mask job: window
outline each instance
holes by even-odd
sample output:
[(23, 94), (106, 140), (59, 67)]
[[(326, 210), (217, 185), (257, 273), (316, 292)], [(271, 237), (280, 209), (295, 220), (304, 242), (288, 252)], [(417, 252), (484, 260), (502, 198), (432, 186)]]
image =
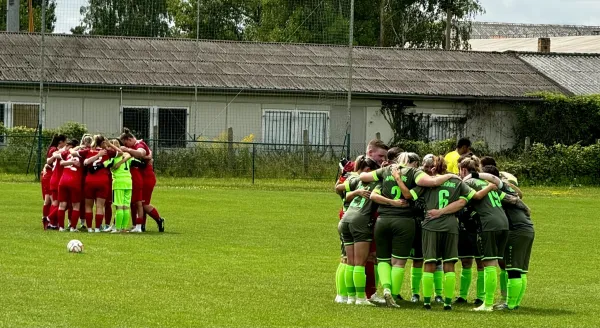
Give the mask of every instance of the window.
[(158, 133), (159, 145), (162, 147), (186, 147), (187, 121), (188, 113), (186, 108), (158, 108)]
[(263, 115), (263, 142), (268, 143), (282, 144), (281, 146), (288, 144), (303, 144), (303, 131), (307, 130), (308, 134), (309, 144), (314, 145), (326, 145), (328, 141), (329, 113), (321, 111), (292, 111), (266, 110)]
[(453, 138), (458, 138), (464, 135), (466, 120), (466, 118), (462, 116), (445, 116), (431, 115), (429, 121), (429, 141), (434, 141), (445, 140)]
[(137, 138), (146, 140), (150, 138), (150, 108), (144, 107), (123, 107), (122, 118), (123, 127), (127, 127), (133, 134)]
[(39, 120), (39, 104), (12, 104), (12, 127), (18, 127), (37, 128)]

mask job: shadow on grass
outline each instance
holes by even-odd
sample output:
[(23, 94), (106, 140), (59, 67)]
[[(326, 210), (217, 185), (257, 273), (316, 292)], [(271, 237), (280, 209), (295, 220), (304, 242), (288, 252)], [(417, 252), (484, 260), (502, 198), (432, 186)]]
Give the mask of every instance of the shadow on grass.
[[(514, 315), (518, 316), (522, 315), (545, 316), (553, 317), (564, 316), (570, 316), (578, 314), (574, 311), (566, 309), (540, 308), (526, 307), (522, 307), (517, 310), (509, 311), (493, 311), (497, 313), (505, 313), (508, 315)], [(416, 309), (423, 310), (423, 302), (413, 303), (405, 300), (397, 303), (401, 307), (398, 309), (407, 309), (414, 310)], [(453, 304), (453, 311), (464, 313), (467, 312), (477, 314), (471, 311), (476, 305), (469, 303), (467, 304)], [(436, 312), (439, 311), (443, 311), (443, 305), (439, 304), (432, 304), (432, 311)], [(385, 305), (380, 305), (380, 307), (385, 307)]]

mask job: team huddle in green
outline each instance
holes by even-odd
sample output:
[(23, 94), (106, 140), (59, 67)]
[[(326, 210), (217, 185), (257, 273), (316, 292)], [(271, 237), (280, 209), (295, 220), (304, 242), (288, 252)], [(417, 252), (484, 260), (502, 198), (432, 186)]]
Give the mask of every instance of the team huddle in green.
[[(399, 307), (406, 263), (411, 259), (411, 303), (423, 302), (424, 309), (431, 310), (433, 302), (443, 304), (444, 310), (452, 310), (452, 304), (466, 304), (471, 284), (473, 267), (477, 270), (476, 294), (474, 311), (514, 310), (520, 306), (527, 286), (527, 275), (534, 234), (529, 208), (523, 202), (517, 179), (509, 173), (499, 171), (493, 158), (487, 157), (478, 158), (470, 152), (470, 140), (460, 139), (456, 150), (444, 156), (427, 155), (421, 160), (418, 155), (389, 147), (377, 139), (369, 143), (366, 154), (358, 157), (355, 162), (344, 163), (341, 176), (336, 183), (336, 190), (344, 202), (338, 229), (342, 245), (342, 258), (336, 273), (337, 303), (373, 306)], [(459, 260), (461, 264), (459, 295), (455, 298), (457, 279), (455, 265)], [(500, 284), (501, 299), (494, 300)]]

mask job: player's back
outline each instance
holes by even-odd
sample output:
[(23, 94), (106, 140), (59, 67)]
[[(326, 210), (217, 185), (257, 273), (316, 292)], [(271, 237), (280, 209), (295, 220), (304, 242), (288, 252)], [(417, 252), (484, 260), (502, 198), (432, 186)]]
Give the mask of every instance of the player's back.
[[(446, 207), (450, 204), (462, 198), (468, 202), (475, 192), (467, 186), (458, 178), (452, 178), (440, 185), (440, 186), (429, 188), (418, 187), (412, 190), (418, 195), (419, 198), (423, 198), (426, 211), (434, 209), (442, 209)], [(422, 225), (423, 228), (432, 231), (445, 231), (458, 234), (458, 221), (455, 214), (449, 214), (436, 219), (428, 219), (426, 215)]]

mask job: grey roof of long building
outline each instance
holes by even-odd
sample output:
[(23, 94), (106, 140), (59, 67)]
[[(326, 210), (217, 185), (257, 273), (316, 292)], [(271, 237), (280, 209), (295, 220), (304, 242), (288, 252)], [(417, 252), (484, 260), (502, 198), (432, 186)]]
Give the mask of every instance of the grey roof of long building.
[(553, 53), (549, 54), (522, 53), (518, 55), (521, 59), (545, 75), (570, 92), (576, 95), (585, 95), (600, 94), (600, 54), (573, 54), (565, 55)]
[[(197, 88), (213, 90), (252, 90), (286, 92), (343, 92), (347, 90), (348, 72), (347, 61), (348, 47), (327, 45), (237, 42), (176, 39), (73, 36), (50, 34), (45, 38), (45, 82), (81, 86), (91, 85), (112, 86), (139, 86), (173, 88)], [(353, 92), (375, 96), (424, 96), (508, 98), (523, 97), (533, 92), (546, 91), (562, 92), (557, 85), (512, 54), (478, 52), (356, 47), (354, 51)], [(41, 36), (37, 34), (0, 33), (0, 83), (36, 83), (40, 77), (40, 48)]]

